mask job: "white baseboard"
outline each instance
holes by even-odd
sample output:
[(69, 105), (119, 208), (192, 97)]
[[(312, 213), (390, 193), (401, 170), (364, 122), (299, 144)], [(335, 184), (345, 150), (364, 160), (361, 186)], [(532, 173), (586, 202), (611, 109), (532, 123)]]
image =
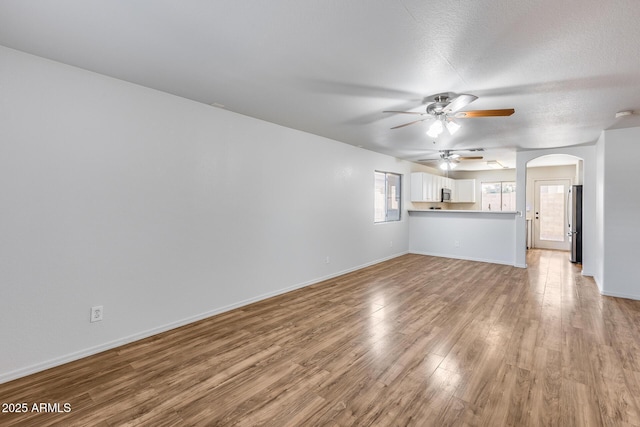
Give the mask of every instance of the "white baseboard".
[(635, 300), (640, 300), (640, 295), (635, 295), (622, 293), (605, 291), (600, 290), (601, 295), (606, 296)]
[[(592, 277), (601, 295), (602, 294), (603, 296), (603, 287), (600, 278), (595, 275), (592, 275), (588, 277)], [(584, 272), (583, 275), (585, 275)]]
[(508, 262), (501, 260), (483, 258), (469, 257), (457, 255), (427, 252), (417, 251), (411, 251), (410, 249), (409, 253), (421, 255), (425, 255), (430, 256), (447, 258), (473, 261), (496, 264), (507, 265), (523, 268), (526, 268), (526, 264), (523, 266), (517, 265), (513, 262)]
[(606, 296), (635, 300), (640, 300), (640, 295), (629, 294), (616, 292), (604, 291), (603, 288), (603, 284), (600, 278), (594, 274), (590, 274), (583, 270), (582, 273), (583, 276), (592, 277), (601, 295)]
[(115, 348), (195, 322), (244, 306), (314, 284), (358, 270), (410, 253), (406, 251), (380, 259), (308, 281), (274, 291), (218, 308), (174, 322), (134, 334), (96, 346), (88, 348), (26, 367), (0, 374), (0, 384), (4, 383), (39, 372)]

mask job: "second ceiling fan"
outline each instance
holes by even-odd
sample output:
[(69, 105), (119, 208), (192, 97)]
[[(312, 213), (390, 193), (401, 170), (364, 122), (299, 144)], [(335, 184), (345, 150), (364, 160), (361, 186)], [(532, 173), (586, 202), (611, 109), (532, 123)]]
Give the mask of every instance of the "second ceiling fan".
[(457, 164), (461, 161), (470, 160), (482, 160), (484, 156), (462, 156), (456, 152), (460, 151), (475, 152), (481, 152), (486, 151), (482, 148), (474, 148), (476, 149), (457, 150), (451, 149), (443, 150), (439, 150), (439, 158), (430, 158), (420, 159), (416, 162), (423, 163), (428, 163), (437, 162), (440, 169), (445, 170), (451, 170), (455, 168)]
[(462, 94), (455, 96), (451, 94), (440, 94), (434, 96), (427, 106), (425, 112), (399, 111), (388, 110), (382, 112), (390, 113), (418, 115), (427, 117), (423, 118), (390, 128), (395, 129), (400, 128), (428, 120), (435, 119), (427, 134), (432, 137), (437, 137), (446, 127), (449, 133), (453, 134), (459, 129), (460, 125), (456, 123), (454, 119), (510, 116), (516, 111), (512, 108), (506, 109), (459, 111), (478, 98), (477, 96), (468, 94)]

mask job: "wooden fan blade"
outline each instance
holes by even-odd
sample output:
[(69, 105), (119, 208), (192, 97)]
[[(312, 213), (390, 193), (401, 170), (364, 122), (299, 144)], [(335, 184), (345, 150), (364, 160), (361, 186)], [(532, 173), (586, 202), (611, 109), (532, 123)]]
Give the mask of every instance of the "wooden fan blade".
[(458, 160), (479, 160), (483, 159), (483, 156), (469, 156), (465, 157), (459, 157)]
[(504, 116), (508, 116), (512, 115), (515, 111), (514, 109), (498, 109), (494, 110), (477, 110), (473, 111), (459, 112), (455, 114), (455, 118), (461, 119), (464, 118), (492, 117)]
[(411, 122), (407, 123), (397, 126), (391, 128), (391, 129), (395, 129), (400, 128), (411, 125), (417, 123), (422, 122), (429, 119), (420, 119), (422, 120), (418, 120)]
[(466, 106), (477, 99), (479, 97), (472, 95), (466, 94), (462, 94), (452, 100), (448, 105), (443, 108), (443, 113), (455, 112)]
[(426, 113), (416, 112), (402, 111), (398, 111), (386, 110), (388, 111), (383, 111), (383, 113), (390, 113), (405, 114), (424, 115), (428, 114)]

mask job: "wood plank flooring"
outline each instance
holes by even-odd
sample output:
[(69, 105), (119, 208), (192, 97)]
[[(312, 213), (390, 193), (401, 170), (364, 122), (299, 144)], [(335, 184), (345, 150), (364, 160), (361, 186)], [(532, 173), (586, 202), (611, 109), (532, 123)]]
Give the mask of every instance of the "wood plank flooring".
[(0, 425), (157, 426), (185, 425), (290, 426), (325, 425), (512, 426), (640, 426), (640, 302), (600, 296), (592, 279), (580, 276), (579, 267), (569, 263), (565, 252), (531, 250), (528, 254), (529, 269), (409, 254), (368, 268), (238, 309), (156, 336), (15, 381), (0, 385), (0, 403), (70, 403), (71, 413), (0, 413)]

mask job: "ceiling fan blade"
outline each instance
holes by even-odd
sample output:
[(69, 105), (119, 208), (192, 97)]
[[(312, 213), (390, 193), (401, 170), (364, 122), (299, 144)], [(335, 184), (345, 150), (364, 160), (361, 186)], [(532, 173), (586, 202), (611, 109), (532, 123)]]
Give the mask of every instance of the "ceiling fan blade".
[(459, 157), (458, 160), (479, 160), (483, 159), (483, 156), (469, 156), (465, 157)]
[(448, 105), (443, 108), (443, 113), (455, 112), (466, 106), (477, 99), (479, 97), (472, 95), (466, 94), (462, 94), (452, 100)]
[(440, 160), (442, 159), (421, 159), (417, 160), (417, 162), (435, 162)]
[(387, 111), (383, 111), (383, 113), (388, 113), (405, 114), (424, 115), (428, 114), (426, 113), (405, 111), (401, 111), (385, 110)]
[(473, 111), (459, 112), (455, 114), (455, 118), (461, 119), (466, 118), (490, 117), (507, 116), (511, 115), (516, 111), (513, 109), (497, 109), (495, 110), (477, 110)]
[(422, 120), (418, 120), (411, 122), (407, 123), (397, 126), (390, 128), (392, 129), (396, 129), (411, 125), (417, 123), (422, 122), (429, 119), (420, 119)]

